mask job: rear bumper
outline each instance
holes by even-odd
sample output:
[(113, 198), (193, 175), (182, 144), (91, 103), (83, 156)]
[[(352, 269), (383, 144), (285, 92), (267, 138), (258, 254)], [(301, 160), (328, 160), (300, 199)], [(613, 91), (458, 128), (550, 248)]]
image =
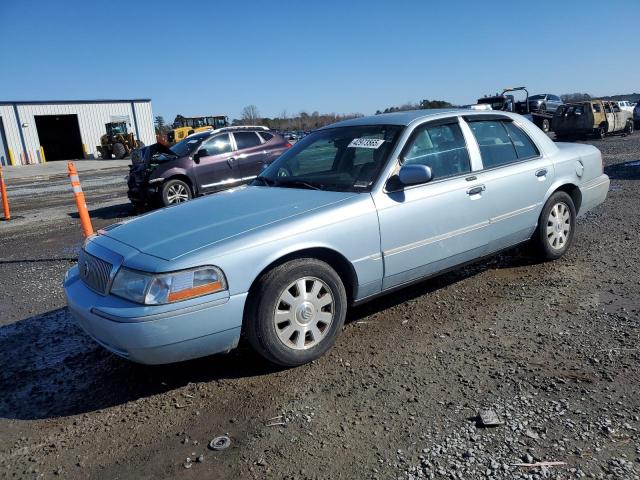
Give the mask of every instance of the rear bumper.
[(582, 196), (582, 200), (579, 212), (579, 216), (581, 216), (599, 205), (605, 201), (609, 188), (610, 182), (609, 177), (605, 174), (602, 175), (580, 186), (580, 191)]
[(141, 315), (137, 316), (130, 307), (116, 308), (111, 305), (101, 308), (100, 301), (108, 297), (101, 296), (87, 288), (78, 276), (77, 267), (73, 267), (65, 279), (64, 287), (69, 310), (78, 325), (101, 346), (118, 355), (136, 362), (146, 364), (161, 364), (172, 363), (228, 351), (237, 346), (239, 340), (246, 294), (222, 297), (187, 307), (180, 307), (167, 312), (166, 305), (154, 311), (148, 307), (140, 307)]

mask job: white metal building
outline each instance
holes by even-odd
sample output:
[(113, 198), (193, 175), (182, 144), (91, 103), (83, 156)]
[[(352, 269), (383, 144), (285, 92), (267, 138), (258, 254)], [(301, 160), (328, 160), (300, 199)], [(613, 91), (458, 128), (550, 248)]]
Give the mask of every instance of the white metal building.
[(100, 144), (100, 137), (105, 134), (105, 124), (110, 122), (126, 121), (130, 132), (134, 133), (135, 137), (147, 145), (155, 143), (154, 123), (150, 99), (129, 99), (127, 100), (83, 100), (61, 101), (28, 101), (0, 102), (0, 162), (4, 165), (26, 165), (56, 160), (89, 159), (100, 158), (96, 147)]

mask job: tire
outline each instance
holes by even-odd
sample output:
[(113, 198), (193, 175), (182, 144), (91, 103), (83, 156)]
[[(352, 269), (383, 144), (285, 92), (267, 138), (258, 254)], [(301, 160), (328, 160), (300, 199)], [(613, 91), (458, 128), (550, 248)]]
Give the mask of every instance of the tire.
[(544, 131), (542, 132), (548, 133), (550, 130), (550, 123), (549, 119), (545, 118), (542, 120), (541, 129)]
[(596, 131), (596, 137), (601, 140), (605, 139), (606, 135), (606, 126), (604, 125), (600, 125)]
[[(347, 307), (347, 298), (344, 284), (334, 269), (324, 262), (310, 258), (292, 260), (276, 267), (262, 276), (249, 298), (244, 321), (244, 330), (249, 342), (258, 353), (271, 362), (286, 367), (298, 366), (312, 361), (322, 356), (332, 347), (344, 323)], [(300, 285), (304, 286), (305, 294), (301, 295)]]
[(627, 135), (631, 135), (633, 133), (634, 129), (634, 124), (632, 121), (628, 121), (624, 131)]
[(161, 192), (161, 202), (164, 207), (185, 202), (192, 199), (193, 195), (189, 185), (182, 180), (176, 179), (171, 179), (163, 184)]
[(113, 154), (116, 159), (123, 159), (126, 155), (126, 149), (124, 145), (123, 144), (118, 142), (118, 143), (113, 144)]
[(547, 108), (545, 103), (542, 103), (539, 108), (538, 111), (540, 113), (546, 113)]
[[(540, 215), (538, 222), (538, 226), (532, 238), (532, 242), (540, 257), (549, 260), (554, 260), (559, 258), (567, 252), (573, 240), (575, 229), (576, 212), (574, 203), (571, 197), (565, 191), (555, 191), (547, 201)], [(559, 217), (558, 221), (554, 220)]]

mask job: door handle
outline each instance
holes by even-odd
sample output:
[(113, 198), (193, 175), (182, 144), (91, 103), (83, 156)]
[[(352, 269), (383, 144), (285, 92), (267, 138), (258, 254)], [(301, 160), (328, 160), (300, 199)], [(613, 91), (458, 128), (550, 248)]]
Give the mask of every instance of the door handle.
[(236, 161), (236, 159), (235, 157), (231, 157), (227, 159), (228, 164), (230, 167), (234, 167), (233, 166)]
[(467, 194), (470, 196), (477, 195), (481, 193), (486, 190), (486, 189), (485, 185), (477, 185), (479, 186), (475, 186), (467, 190)]
[(547, 175), (548, 171), (546, 168), (544, 168), (535, 172), (536, 177), (543, 177)]

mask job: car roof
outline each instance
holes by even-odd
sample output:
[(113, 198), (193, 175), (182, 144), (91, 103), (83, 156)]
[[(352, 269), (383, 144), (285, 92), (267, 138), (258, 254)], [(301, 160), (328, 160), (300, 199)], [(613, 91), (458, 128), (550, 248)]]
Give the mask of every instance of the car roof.
[(403, 111), (355, 118), (328, 125), (318, 130), (331, 128), (353, 126), (384, 125), (392, 125), (407, 126), (413, 123), (420, 122), (429, 119), (433, 120), (453, 116), (476, 116), (499, 115), (507, 117), (516, 118), (520, 116), (511, 112), (499, 111), (473, 110), (466, 108), (454, 108), (445, 109), (430, 109)]
[(447, 109), (433, 109), (413, 110), (381, 114), (350, 119), (338, 122), (322, 128), (330, 128), (346, 126), (373, 125), (398, 125), (405, 126), (417, 120), (425, 118), (432, 117), (449, 113), (458, 113), (462, 110), (458, 108), (451, 108)]

